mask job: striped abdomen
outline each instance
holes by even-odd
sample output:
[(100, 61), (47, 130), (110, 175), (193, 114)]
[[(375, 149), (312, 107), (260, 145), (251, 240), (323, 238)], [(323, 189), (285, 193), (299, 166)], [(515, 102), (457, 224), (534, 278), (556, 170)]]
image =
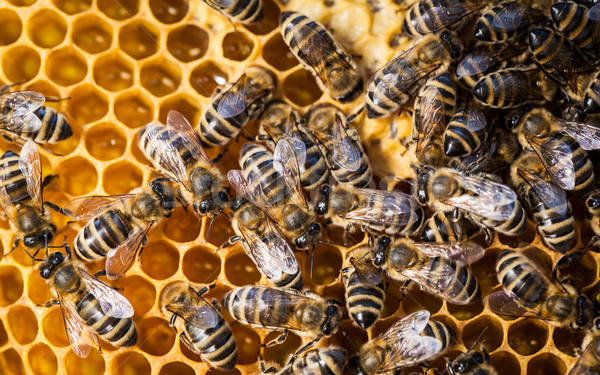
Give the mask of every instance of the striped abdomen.
[(250, 142), (243, 145), (240, 153), (239, 162), (249, 183), (253, 186), (262, 189), (263, 193), (272, 205), (283, 204), (291, 194), (290, 188), (286, 184), (281, 175), (274, 168), (273, 154), (262, 145)]
[(331, 347), (308, 351), (303, 357), (297, 359), (292, 363), (276, 374), (280, 375), (340, 375), (344, 372), (347, 352), (343, 349)]
[(578, 47), (584, 49), (589, 49), (594, 47), (594, 34), (595, 22), (588, 18), (588, 8), (582, 4), (572, 1), (560, 1), (553, 4), (551, 8), (551, 12), (552, 18), (557, 29), (562, 32), (564, 36)]
[(494, 108), (511, 108), (524, 105), (531, 101), (540, 101), (545, 100), (541, 90), (536, 86), (536, 81), (539, 77), (537, 72), (514, 69), (507, 69), (488, 74), (479, 80), (472, 91), (475, 98), (483, 105)]
[(232, 3), (228, 6), (218, 7), (215, 1), (208, 1), (204, 0), (205, 3), (211, 7), (219, 11), (241, 23), (248, 24), (261, 21), (264, 17), (264, 12), (263, 5), (261, 0), (236, 0), (223, 3)]
[[(403, 201), (395, 203), (399, 206), (404, 206), (408, 209), (402, 214), (387, 212), (394, 217), (386, 219), (385, 224), (365, 221), (366, 220), (347, 219), (352, 223), (363, 227), (366, 231), (380, 233), (392, 236), (397, 235), (412, 235), (418, 233), (425, 219), (425, 214), (422, 207), (416, 200), (411, 197), (402, 198), (400, 197), (393, 197), (392, 199), (400, 199)], [(386, 203), (379, 201), (368, 201), (361, 199), (359, 206), (366, 206), (375, 211), (381, 209), (385, 210)], [(386, 224), (395, 221), (398, 224)]]
[(591, 114), (600, 113), (600, 73), (598, 73), (594, 79), (594, 80), (590, 86), (586, 91), (585, 96), (583, 103), (583, 111), (587, 114)]
[(250, 110), (250, 103), (245, 103), (246, 107), (245, 110), (234, 116), (224, 116), (219, 113), (219, 104), (224, 98), (224, 93), (228, 92), (227, 88), (215, 97), (208, 106), (200, 121), (198, 133), (203, 146), (207, 148), (219, 146), (226, 144), (234, 137), (238, 135), (242, 128), (254, 115)]
[(442, 344), (442, 348), (438, 354), (442, 353), (456, 341), (456, 335), (454, 330), (449, 326), (445, 324), (432, 319), (429, 319), (427, 324), (421, 333), (421, 336), (427, 336), (437, 338)]
[(233, 318), (245, 324), (270, 329), (274, 329), (285, 328), (291, 316), (290, 305), (286, 303), (285, 294), (278, 289), (263, 287), (258, 287), (249, 286), (245, 287), (239, 287), (234, 289), (225, 295), (222, 302), (224, 307)]
[(467, 236), (463, 228), (463, 220), (456, 222), (450, 219), (444, 211), (437, 211), (425, 221), (424, 225), (421, 232), (421, 239), (426, 242), (457, 242), (466, 240)]
[(532, 308), (538, 306), (545, 301), (549, 286), (547, 280), (534, 268), (526, 257), (512, 250), (503, 250), (499, 255), (496, 265), (498, 279), (508, 293), (513, 293), (520, 301), (524, 306)]
[(112, 209), (102, 213), (90, 221), (79, 231), (75, 240), (75, 251), (80, 258), (85, 261), (94, 261), (105, 257), (111, 250), (116, 248), (126, 241), (133, 229), (129, 219), (122, 211), (116, 209)]
[[(482, 113), (472, 107), (466, 106), (455, 113), (447, 127), (444, 136), (444, 151), (447, 156), (465, 156), (473, 154), (483, 143), (488, 138), (489, 130), (486, 120)], [(477, 113), (482, 121), (476, 121), (470, 116)]]
[(440, 286), (440, 278), (431, 278), (423, 282), (422, 286), (433, 293), (446, 300), (452, 303), (459, 304), (466, 304), (471, 303), (481, 298), (481, 290), (475, 275), (466, 267), (458, 264), (446, 258), (440, 257), (430, 257), (421, 266), (422, 269), (426, 270), (431, 274), (445, 274), (449, 269), (453, 270), (453, 275), (451, 279), (443, 280), (446, 285)]
[[(338, 182), (347, 184), (359, 188), (368, 188), (372, 181), (372, 170), (369, 159), (359, 142), (353, 142), (361, 154), (360, 159), (360, 166), (356, 171), (352, 171), (340, 166), (333, 158), (327, 157), (327, 163), (331, 172), (331, 173)], [(327, 156), (331, 156), (332, 152), (327, 152)]]
[(306, 150), (306, 157), (304, 165), (300, 166), (301, 178), (302, 187), (310, 192), (315, 191), (322, 185), (328, 182), (330, 174), (326, 161), (315, 139), (309, 132), (304, 129), (300, 129), (298, 138), (305, 144)]
[(556, 208), (548, 207), (531, 188), (528, 193), (528, 200), (531, 206), (533, 217), (543, 241), (549, 248), (558, 252), (564, 253), (571, 249), (574, 243), (575, 238), (574, 229), (574, 220), (570, 204), (567, 200), (567, 208), (565, 213), (557, 212)]
[(350, 266), (342, 269), (342, 277), (345, 288), (345, 296), (347, 311), (354, 322), (359, 326), (364, 329), (371, 327), (379, 318), (383, 307), (385, 295), (385, 287), (383, 281), (376, 286), (362, 279), (354, 267)]
[(448, 0), (421, 0), (411, 6), (405, 14), (401, 29), (403, 33), (414, 36), (418, 36), (429, 33), (433, 33), (458, 21), (479, 7), (468, 1)]
[(135, 345), (137, 340), (137, 332), (134, 324), (131, 318), (117, 318), (107, 315), (103, 312), (99, 302), (93, 294), (86, 291), (76, 302), (77, 312), (85, 324), (95, 332), (103, 339), (109, 342), (113, 345), (123, 347), (127, 347)]
[(50, 107), (43, 106), (34, 111), (34, 114), (41, 120), (42, 124), (41, 128), (34, 132), (18, 132), (12, 133), (20, 138), (28, 140), (30, 139), (39, 144), (49, 143), (52, 144), (68, 139), (73, 133), (70, 125), (62, 114), (60, 114)]
[(19, 155), (11, 151), (6, 151), (0, 159), (0, 183), (4, 183), (4, 186), (12, 203), (15, 204), (27, 204), (31, 199), (27, 189), (27, 183), (25, 177), (19, 167)]
[(204, 361), (208, 362), (211, 367), (215, 367), (221, 369), (230, 370), (234, 368), (237, 360), (237, 348), (235, 340), (228, 323), (218, 313), (219, 319), (218, 323), (214, 327), (203, 329), (186, 322), (185, 326), (186, 332), (193, 347), (201, 356)]
[(580, 195), (584, 195), (593, 189), (595, 185), (595, 177), (593, 165), (587, 153), (579, 144), (575, 139), (563, 132), (556, 132), (544, 142), (543, 147), (551, 150), (555, 148), (561, 150), (561, 153), (570, 154), (574, 169), (575, 181), (575, 186), (571, 191), (575, 192)]
[(510, 218), (504, 221), (500, 221), (484, 218), (480, 216), (472, 214), (468, 215), (473, 219), (474, 222), (479, 222), (485, 226), (505, 235), (512, 236), (516, 236), (521, 234), (526, 230), (527, 222), (525, 210), (518, 200), (513, 201), (515, 202), (507, 204), (507, 205), (511, 212)]

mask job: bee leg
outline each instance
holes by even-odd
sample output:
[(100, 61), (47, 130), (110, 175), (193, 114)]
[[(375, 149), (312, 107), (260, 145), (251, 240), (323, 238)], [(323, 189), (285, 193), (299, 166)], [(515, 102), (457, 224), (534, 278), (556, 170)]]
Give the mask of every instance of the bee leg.
[(216, 299), (212, 301), (213, 308), (218, 312), (221, 314), (222, 310), (221, 304), (220, 304), (218, 300), (217, 301)]
[(288, 334), (288, 330), (286, 328), (281, 335), (280, 335), (276, 338), (262, 345), (264, 347), (270, 347), (275, 345), (282, 344), (286, 339)]
[(49, 201), (45, 201), (44, 204), (44, 205), (53, 210), (64, 215), (66, 214), (60, 209), (62, 208), (53, 203)]
[[(92, 275), (96, 278), (103, 277), (103, 276), (107, 276), (107, 271), (105, 270), (101, 270)], [(107, 285), (107, 286), (116, 291), (123, 291), (123, 288)]]
[(59, 177), (58, 175), (48, 175), (43, 179), (42, 184), (42, 188), (44, 188), (48, 186), (53, 180)]
[(585, 253), (585, 249), (580, 249), (573, 252), (566, 254), (560, 258), (559, 259), (556, 264), (554, 268), (556, 270), (560, 268), (564, 268), (578, 261), (582, 258)]
[(264, 360), (264, 359), (260, 353), (258, 353), (259, 364), (259, 368), (261, 372), (265, 374), (270, 373), (277, 373), (277, 369), (274, 367), (266, 368), (266, 364)]
[(6, 92), (9, 89), (15, 86), (20, 85), (26, 82), (26, 80), (21, 80), (23, 81), (18, 81), (14, 83), (5, 85), (0, 88), (0, 94), (2, 94)]
[(99, 342), (97, 334), (93, 334), (92, 336), (97, 346), (98, 344), (98, 354), (102, 355), (102, 350)]
[(180, 340), (181, 341), (186, 345), (187, 345), (188, 348), (193, 349), (194, 349), (194, 346), (191, 341), (190, 341), (185, 333), (186, 332), (182, 332), (179, 336)]
[(42, 307), (50, 307), (56, 305), (60, 305), (60, 303), (59, 301), (55, 299), (52, 299), (43, 304), (38, 304), (35, 306)]
[(590, 240), (586, 247), (595, 252), (600, 252), (600, 236), (593, 236)]
[(232, 246), (238, 242), (241, 238), (241, 236), (232, 236), (224, 243), (218, 248), (214, 251), (216, 252), (221, 249), (223, 249)]
[(208, 284), (203, 287), (199, 290), (195, 292), (199, 297), (201, 297), (216, 286), (216, 281), (211, 284)]

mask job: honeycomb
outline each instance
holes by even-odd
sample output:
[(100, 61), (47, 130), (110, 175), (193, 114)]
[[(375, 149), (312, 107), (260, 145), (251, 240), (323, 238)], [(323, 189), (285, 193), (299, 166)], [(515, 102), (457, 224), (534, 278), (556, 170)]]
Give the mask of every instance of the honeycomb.
[[(178, 110), (196, 124), (214, 89), (256, 62), (277, 72), (280, 84), (276, 95), (305, 110), (313, 102), (327, 100), (310, 73), (302, 68), (282, 40), (277, 24), (281, 9), (297, 10), (325, 24), (349, 53), (354, 54), (366, 78), (407, 44), (395, 37), (402, 15), (392, 0), (296, 0), (276, 2), (265, 0), (265, 20), (253, 26), (234, 25), (199, 1), (163, 0), (4, 0), (0, 3), (0, 84), (26, 81), (17, 89), (34, 89), (50, 97), (70, 99), (47, 104), (67, 115), (75, 130), (73, 137), (42, 152), (43, 173), (60, 175), (45, 191), (45, 198), (61, 206), (74, 197), (96, 194), (124, 194), (154, 178), (135, 141), (139, 128), (154, 119), (164, 123), (169, 110)], [(215, 374), (179, 341), (158, 308), (158, 297), (165, 286), (177, 280), (219, 284), (207, 296), (220, 298), (233, 287), (267, 282), (240, 247), (215, 251), (232, 233), (227, 217), (218, 217), (207, 239), (207, 221), (178, 207), (171, 218), (152, 228), (146, 248), (127, 275), (114, 283), (133, 304), (138, 331), (138, 344), (132, 349), (116, 349), (103, 341), (101, 355), (94, 350), (86, 360), (77, 357), (69, 348), (59, 307), (36, 307), (51, 298), (49, 290), (22, 249), (18, 249), (0, 261), (0, 374), (73, 375), (124, 375)], [(471, 346), (485, 327), (484, 345), (491, 354), (492, 363), (502, 375), (527, 374), (563, 375), (572, 365), (583, 334), (554, 328), (541, 321), (523, 318), (507, 320), (492, 313), (480, 302), (467, 306), (452, 306), (413, 287), (403, 299), (398, 285), (390, 285), (381, 320), (367, 333), (345, 320), (342, 326), (354, 343), (359, 345), (388, 328), (401, 316), (424, 308), (457, 330), (457, 341), (444, 356), (451, 359)], [(382, 187), (395, 183), (385, 176), (410, 177), (410, 158), (388, 157), (406, 153), (405, 142), (410, 129), (407, 115), (391, 119), (366, 121), (358, 128)], [(326, 244), (316, 251), (314, 276), (305, 283), (314, 291), (343, 300), (343, 287), (339, 274), (346, 249)], [(555, 262), (558, 256), (545, 249), (531, 222), (526, 234), (516, 239), (497, 236), (483, 259), (473, 266), (485, 295), (500, 288), (494, 270), (495, 257), (501, 249), (526, 243), (543, 250)], [(257, 373), (260, 344), (276, 336), (271, 331), (255, 330), (234, 322), (232, 327), (239, 349), (237, 374)], [(562, 274), (574, 276), (577, 287), (587, 287), (597, 281), (599, 255), (590, 253)], [(281, 363), (301, 345), (301, 338), (291, 333), (284, 345), (264, 349), (264, 359)], [(60, 231), (54, 245), (73, 240), (79, 227), (58, 214), (53, 218)], [(14, 239), (6, 221), (0, 221), (0, 255), (8, 254)], [(237, 145), (233, 145), (219, 166), (224, 170), (237, 168)], [(329, 340), (355, 353), (356, 347), (339, 332)], [(582, 244), (592, 237), (584, 222), (578, 222), (577, 237)], [(309, 273), (310, 257), (299, 252), (303, 272)], [(0, 139), (0, 149), (18, 151), (17, 147)], [(329, 239), (342, 241), (341, 231), (330, 230)], [(93, 272), (103, 267), (100, 262), (90, 265)], [(433, 367), (443, 368), (444, 359), (438, 359)], [(247, 133), (255, 134), (256, 128), (250, 125)], [(573, 207), (582, 219), (581, 207)], [(346, 113), (357, 109), (345, 106)]]

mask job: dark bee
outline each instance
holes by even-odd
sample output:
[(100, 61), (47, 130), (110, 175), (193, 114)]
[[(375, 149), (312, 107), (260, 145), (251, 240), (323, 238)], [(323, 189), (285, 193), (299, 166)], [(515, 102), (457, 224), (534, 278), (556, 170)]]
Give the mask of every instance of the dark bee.
[(245, 71), (235, 82), (227, 84), (223, 89), (218, 88), (213, 95), (210, 103), (203, 114), (199, 124), (199, 136), (203, 147), (214, 147), (226, 144), (233, 138), (237, 136), (245, 125), (261, 113), (266, 103), (270, 101), (278, 81), (272, 71), (260, 66), (250, 66)]
[(455, 112), (450, 121), (444, 134), (444, 151), (447, 156), (456, 157), (463, 157), (475, 153), (482, 145), (487, 138), (490, 131), (490, 127), (484, 113), (478, 106), (473, 103), (468, 103)]
[(347, 311), (353, 321), (361, 328), (366, 329), (372, 326), (380, 317), (384, 302), (386, 289), (387, 285), (384, 282), (380, 271), (373, 267), (371, 256), (368, 254), (372, 250), (370, 246), (364, 245), (349, 251), (346, 255), (341, 272), (342, 278), (345, 288), (345, 295)]
[(139, 133), (139, 146), (147, 159), (152, 161), (153, 166), (180, 184), (178, 192), (183, 199), (185, 203), (191, 204), (195, 212), (199, 215), (217, 216), (227, 206), (228, 196), (224, 177), (218, 168), (214, 166), (201, 144), (196, 133), (180, 112), (170, 111), (167, 118), (167, 127), (157, 123), (149, 123)]
[(332, 176), (341, 183), (360, 188), (369, 186), (372, 182), (372, 171), (370, 162), (366, 153), (363, 148), (357, 131), (349, 127), (348, 120), (340, 109), (333, 105), (325, 103), (313, 106), (305, 116), (305, 128), (311, 132), (317, 141), (321, 151), (324, 156)]
[(263, 19), (264, 15), (263, 5), (261, 0), (201, 0), (206, 4), (215, 10), (221, 13), (227, 17), (244, 24), (249, 24), (259, 22)]
[(363, 80), (354, 61), (335, 40), (331, 34), (319, 23), (298, 12), (286, 11), (281, 13), (280, 20), (280, 28), (283, 38), (302, 65), (313, 74), (322, 90), (327, 91), (332, 98), (342, 103), (352, 102), (362, 94), (364, 87)]
[(39, 270), (41, 277), (45, 279), (56, 299), (49, 301), (43, 306), (60, 305), (70, 346), (75, 354), (83, 358), (87, 357), (94, 346), (98, 344), (96, 334), (115, 346), (128, 347), (135, 345), (137, 340), (137, 334), (135, 326), (131, 318), (135, 312), (128, 300), (112, 288), (88, 273), (84, 266), (78, 261), (72, 260), (70, 249), (66, 245), (67, 258), (60, 252), (51, 253), (40, 265)]
[(588, 17), (588, 7), (575, 1), (558, 1), (553, 4), (551, 8), (551, 15), (555, 25), (556, 29), (563, 33), (564, 36), (578, 47), (584, 50), (592, 50), (597, 42), (598, 36), (593, 34), (598, 31), (596, 30), (597, 26), (594, 21)]
[(559, 327), (569, 327), (574, 330), (585, 328), (591, 324), (594, 312), (590, 299), (576, 290), (574, 286), (565, 282), (559, 283), (554, 280), (549, 269), (543, 261), (535, 261), (521, 252), (510, 250), (503, 250), (499, 255), (496, 265), (499, 282), (504, 286), (504, 291), (495, 292), (486, 297), (489, 308), (497, 314), (522, 317), (532, 317), (545, 320), (552, 325)]
[(76, 198), (70, 201), (63, 207), (62, 212), (76, 220), (89, 220), (87, 224), (79, 231), (75, 240), (75, 251), (78, 257), (85, 261), (95, 261), (106, 257), (106, 274), (109, 279), (114, 279), (123, 275), (132, 263), (137, 252), (144, 242), (147, 234), (153, 223), (169, 216), (175, 205), (175, 193), (168, 184), (159, 178), (150, 182), (149, 186), (135, 189), (128, 194), (117, 196), (91, 196)]
[(499, 375), (490, 363), (490, 357), (486, 350), (483, 347), (481, 351), (477, 351), (469, 350), (468, 352), (460, 354), (454, 361), (448, 363), (447, 370), (450, 375)]
[(299, 353), (294, 354), (283, 368), (278, 369), (276, 365), (268, 368), (264, 361), (260, 360), (259, 367), (263, 374), (267, 374), (271, 373), (279, 375), (341, 375), (344, 371), (347, 353), (344, 349), (331, 346), (320, 349), (310, 350), (302, 358), (298, 359)]
[(402, 25), (402, 32), (409, 35), (416, 36), (435, 32), (443, 29), (465, 18), (485, 6), (485, 1), (469, 0), (464, 1), (458, 0), (420, 0), (411, 6), (405, 14)]
[(516, 39), (524, 33), (529, 25), (536, 23), (545, 19), (543, 13), (539, 10), (532, 8), (530, 4), (526, 1), (517, 1), (511, 0), (502, 2), (493, 5), (488, 9), (482, 12), (474, 28), (474, 37), (481, 41), (488, 42), (511, 41)]
[(445, 32), (438, 34), (424, 36), (415, 41), (409, 48), (403, 51), (387, 63), (372, 76), (367, 85), (367, 92), (365, 98), (366, 111), (368, 118), (377, 118), (389, 116), (401, 110), (406, 104), (418, 91), (428, 77), (445, 73), (452, 62), (460, 58), (462, 48), (455, 35)]
[(170, 317), (170, 325), (179, 335), (181, 341), (192, 351), (198, 354), (210, 367), (225, 370), (230, 370), (234, 368), (237, 360), (237, 346), (229, 325), (223, 318), (221, 314), (221, 307), (218, 300), (207, 301), (202, 296), (216, 285), (207, 285), (198, 290), (193, 289), (187, 282), (179, 281), (165, 286), (160, 296), (160, 309), (165, 316)]
[(569, 375), (595, 375), (600, 373), (600, 318), (596, 317), (594, 320), (590, 329), (583, 341), (581, 347), (583, 351), (575, 364), (568, 374)]
[(481, 299), (481, 292), (477, 279), (467, 266), (481, 258), (484, 254), (484, 250), (481, 246), (468, 242), (442, 243), (416, 243), (408, 239), (380, 237), (374, 247), (373, 263), (394, 280), (401, 282), (414, 281), (424, 290), (454, 304), (468, 304)]
[(359, 189), (340, 184), (331, 186), (325, 185), (321, 187), (316, 198), (315, 209), (317, 214), (332, 221), (333, 225), (346, 228), (347, 232), (361, 228), (369, 232), (382, 233), (389, 235), (410, 235), (418, 233), (423, 223), (425, 216), (424, 211), (417, 201), (407, 194), (397, 191), (388, 191), (369, 189)]
[(70, 125), (62, 114), (57, 113), (54, 109), (43, 105), (47, 99), (41, 93), (34, 91), (18, 91), (3, 93), (0, 89), (0, 134), (9, 141), (16, 141), (21, 144), (29, 140), (39, 144), (53, 144), (64, 140), (72, 136), (73, 133)]

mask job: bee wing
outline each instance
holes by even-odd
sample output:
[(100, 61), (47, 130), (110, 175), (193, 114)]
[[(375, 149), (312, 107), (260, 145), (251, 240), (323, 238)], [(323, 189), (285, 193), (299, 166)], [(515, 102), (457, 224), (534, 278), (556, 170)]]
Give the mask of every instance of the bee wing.
[[(165, 132), (160, 124), (148, 124), (146, 128), (146, 136), (151, 146), (151, 148), (162, 162), (162, 165), (167, 168), (171, 175), (189, 191), (191, 189), (185, 163), (180, 154), (178, 149), (173, 145), (172, 140), (184, 135), (174, 129), (176, 121), (170, 121), (170, 123), (168, 118), (168, 123), (169, 129)], [(170, 111), (169, 114), (175, 111)], [(189, 147), (190, 150), (194, 147)], [(183, 120), (185, 120), (182, 115)]]
[(98, 301), (102, 310), (106, 315), (117, 318), (128, 318), (134, 315), (134, 310), (131, 304), (125, 297), (110, 286), (104, 283), (95, 277), (91, 275), (84, 269), (80, 268), (81, 277), (86, 286), (88, 291), (93, 294)]
[(484, 298), (484, 301), (493, 312), (499, 315), (503, 315), (519, 317), (527, 317), (531, 318), (551, 320), (552, 316), (544, 315), (540, 311), (536, 311), (521, 304), (519, 299), (514, 294), (503, 291), (497, 291)]
[(419, 310), (394, 323), (389, 329), (378, 338), (387, 341), (397, 342), (405, 341), (412, 336), (419, 335), (427, 325), (430, 317), (430, 312), (426, 310)]
[[(432, 267), (432, 259), (428, 259), (421, 265), (401, 271), (404, 276), (417, 283), (424, 289), (440, 297), (449, 302), (456, 304), (465, 304), (465, 301), (448, 297), (451, 295), (457, 295), (465, 288), (465, 284), (454, 276), (455, 270), (451, 265), (445, 262), (439, 263)], [(453, 282), (452, 291), (447, 290)]]
[(337, 165), (341, 168), (343, 168), (351, 172), (357, 171), (361, 165), (361, 153), (356, 144), (354, 139), (349, 135), (345, 126), (341, 118), (337, 114), (332, 130), (331, 145), (332, 157)]
[(413, 207), (409, 201), (414, 200), (410, 195), (397, 191), (389, 191), (369, 189), (358, 189), (358, 193), (363, 197), (363, 201), (359, 207), (351, 211), (344, 214), (344, 218), (349, 219), (361, 220), (373, 223), (403, 225), (409, 225), (413, 223), (418, 219), (416, 215), (412, 215)]
[(81, 220), (87, 220), (92, 218), (104, 211), (123, 204), (134, 197), (134, 194), (125, 194), (127, 195), (103, 196), (88, 196), (75, 198), (65, 204), (61, 210), (64, 214), (78, 221)]
[(42, 178), (41, 163), (39, 151), (36, 145), (32, 140), (28, 140), (22, 148), (19, 159), (19, 167), (26, 180), (27, 189), (28, 193), (31, 198), (34, 205), (41, 209), (43, 208), (42, 189)]
[(572, 190), (575, 186), (575, 182), (576, 178), (575, 173), (575, 168), (572, 159), (572, 151), (569, 146), (569, 145), (562, 142), (556, 143), (554, 147), (551, 147), (548, 143), (534, 139), (528, 138), (530, 144), (537, 153), (553, 180), (562, 188), (566, 190)]
[(523, 23), (524, 12), (526, 8), (522, 5), (516, 2), (510, 2), (510, 3), (503, 5), (503, 7), (500, 11), (496, 13), (492, 21), (492, 26), (495, 30), (502, 31), (512, 31), (520, 28)]
[(352, 263), (360, 279), (369, 284), (374, 285), (380, 285), (383, 281), (383, 276), (380, 270), (373, 265), (371, 261), (365, 258), (358, 261)]
[(518, 169), (519, 174), (529, 185), (540, 199), (547, 207), (552, 208), (561, 214), (565, 214), (569, 208), (569, 204), (564, 190), (530, 172)]
[(225, 118), (232, 118), (246, 111), (250, 103), (246, 97), (241, 91), (244, 87), (240, 86), (245, 79), (245, 74), (241, 74), (243, 75), (225, 91), (218, 97), (217, 110), (218, 114)]
[(8, 193), (5, 186), (5, 182), (3, 179), (0, 189), (0, 207), (10, 222), (14, 224), (16, 219), (15, 214), (14, 206)]
[(422, 14), (422, 20), (415, 25), (415, 29), (421, 34), (425, 34), (438, 31), (452, 24), (468, 14), (482, 7), (482, 5), (478, 2), (463, 2), (459, 0), (452, 0), (447, 2), (440, 0), (433, 0), (430, 4), (433, 5)]
[(444, 203), (489, 219), (501, 221), (508, 220), (511, 216), (513, 209), (510, 204), (517, 201), (517, 197), (515, 192), (505, 185), (484, 179), (464, 175), (456, 173), (454, 175), (459, 181), (464, 188), (475, 194), (465, 194), (457, 197), (453, 197), (445, 200)]
[(113, 280), (119, 278), (125, 273), (132, 263), (135, 257), (135, 256), (152, 224), (150, 221), (145, 227), (137, 229), (132, 233), (130, 233), (128, 239), (117, 247), (113, 249), (107, 254), (106, 263), (105, 265), (108, 279)]
[(420, 106), (420, 117), (418, 120), (418, 130), (419, 136), (417, 141), (416, 152), (418, 156), (428, 143), (433, 135), (439, 131), (439, 128), (444, 126), (442, 120), (445, 116), (446, 109), (442, 94), (439, 89), (433, 86), (428, 86), (421, 95)]
[[(212, 161), (208, 156), (202, 145), (196, 132), (184, 116), (180, 112), (173, 110), (168, 112), (167, 121), (167, 127), (183, 138), (185, 142), (189, 142), (190, 147), (188, 148), (193, 155), (200, 159), (209, 166), (212, 165)], [(181, 159), (180, 155), (178, 159)]]
[(92, 332), (84, 323), (77, 312), (76, 305), (71, 301), (59, 293), (58, 296), (63, 317), (64, 324), (68, 340), (73, 351), (76, 355), (82, 358), (86, 358), (90, 353), (95, 343), (94, 337)]
[[(284, 178), (285, 182), (295, 194), (302, 204), (306, 205), (306, 201), (302, 189), (299, 161), (296, 153), (297, 147), (301, 149), (304, 148), (304, 160), (306, 151), (304, 143), (299, 140), (290, 141), (290, 137), (284, 139), (280, 139), (277, 143), (273, 155), (273, 166)], [(299, 145), (301, 142), (302, 146)]]
[(489, 52), (482, 52), (476, 51), (470, 53), (463, 58), (459, 63), (456, 70), (456, 73), (459, 77), (472, 76), (485, 72), (491, 67), (495, 65), (494, 60), (490, 57)]
[(264, 194), (263, 190), (259, 187), (253, 188), (244, 175), (243, 170), (230, 170), (227, 174), (228, 180), (232, 187), (248, 201), (256, 206), (268, 215), (274, 220), (276, 220), (275, 216), (272, 211), (272, 205)]
[(212, 4), (217, 7), (221, 8), (225, 8), (230, 6), (234, 4), (235, 2), (235, 0), (204, 0), (210, 4)]
[(594, 354), (594, 346), (597, 345), (597, 339), (594, 339), (584, 350), (580, 357), (578, 359), (573, 367), (569, 372), (568, 375), (592, 375), (595, 371), (591, 370), (591, 368), (596, 368), (598, 361)]
[[(194, 304), (186, 303), (170, 303), (168, 306), (168, 310), (183, 318), (186, 322), (198, 328), (205, 329), (213, 328), (218, 324), (220, 317), (217, 311), (205, 301), (199, 298), (195, 298)], [(193, 289), (189, 291), (192, 296), (198, 296)]]
[(565, 132), (577, 140), (581, 147), (586, 150), (595, 150), (600, 149), (600, 128), (584, 123), (568, 121), (563, 121), (557, 118), (556, 120)]
[(481, 130), (487, 126), (487, 120), (485, 116), (481, 110), (476, 106), (472, 105), (467, 108), (465, 112), (466, 122), (466, 127), (474, 132)]
[[(40, 129), (42, 125), (41, 121), (33, 112), (42, 106), (45, 102), (45, 98), (41, 93), (34, 91), (16, 91), (2, 95), (4, 107), (10, 108), (7, 114), (0, 115), (0, 123), (2, 127), (9, 131), (16, 132), (32, 133)], [(4, 110), (0, 110), (0, 113), (5, 113)]]
[(279, 326), (294, 330), (298, 330), (302, 331), (306, 329), (304, 325), (295, 318), (290, 318), (291, 313), (298, 306), (308, 303), (312, 303), (314, 300), (292, 289), (269, 288), (269, 292), (262, 295), (262, 299), (256, 299), (251, 301), (249, 308), (255, 312), (254, 317), (260, 317), (260, 321), (277, 322), (281, 322)]
[(415, 245), (420, 251), (429, 256), (432, 257), (440, 256), (451, 260), (462, 265), (467, 265), (473, 263), (482, 258), (485, 252), (484, 247), (472, 242), (461, 242), (439, 243), (427, 243), (415, 243)]
[(600, 21), (600, 3), (591, 7), (588, 11), (588, 18), (591, 20), (596, 21)]
[(429, 359), (440, 353), (444, 344), (438, 339), (430, 336), (424, 336), (416, 335), (392, 346), (390, 351), (386, 358), (380, 367), (378, 373), (388, 372), (403, 367), (416, 364)]

